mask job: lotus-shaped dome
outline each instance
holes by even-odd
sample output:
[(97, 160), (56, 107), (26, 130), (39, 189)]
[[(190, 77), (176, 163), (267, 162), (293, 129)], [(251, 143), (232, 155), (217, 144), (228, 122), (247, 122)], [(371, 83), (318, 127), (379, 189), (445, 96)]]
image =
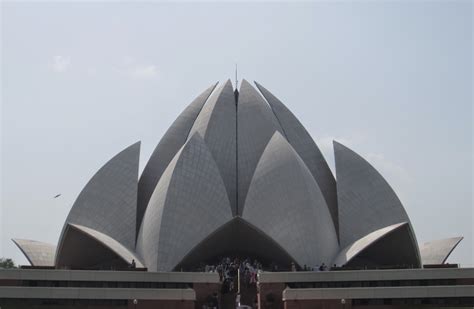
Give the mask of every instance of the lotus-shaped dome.
[[(245, 254), (288, 265), (293, 262), (300, 266), (306, 265), (329, 264), (360, 266), (402, 265), (421, 266), (420, 251), (409, 219), (399, 199), (384, 179), (368, 162), (344, 145), (334, 142), (337, 182), (318, 147), (306, 130), (286, 106), (257, 82), (255, 88), (244, 79), (239, 90), (234, 90), (230, 80), (220, 86), (213, 85), (196, 98), (179, 116), (165, 134), (152, 154), (139, 178), (138, 174), (140, 143), (133, 144), (115, 156), (98, 171), (80, 193), (67, 218), (57, 247), (24, 240), (15, 241), (32, 262), (72, 268), (124, 266), (134, 260), (138, 267), (146, 267), (150, 271), (169, 271), (188, 267), (224, 254)], [(432, 245), (426, 250), (434, 262), (446, 258), (447, 250)], [(433, 242), (452, 245), (457, 241)]]

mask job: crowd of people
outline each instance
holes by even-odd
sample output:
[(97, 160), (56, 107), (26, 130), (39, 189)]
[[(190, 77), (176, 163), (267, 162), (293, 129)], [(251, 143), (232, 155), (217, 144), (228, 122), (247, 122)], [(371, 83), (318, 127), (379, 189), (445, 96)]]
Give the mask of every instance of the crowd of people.
[(323, 262), (319, 265), (311, 266), (304, 265), (300, 268), (293, 262), (285, 267), (275, 263), (270, 264), (265, 266), (256, 259), (247, 258), (243, 259), (239, 258), (224, 257), (215, 262), (217, 263), (203, 264), (193, 271), (210, 272), (215, 272), (219, 274), (221, 281), (237, 277), (238, 270), (240, 269), (241, 279), (243, 278), (250, 284), (255, 283), (258, 271), (268, 271), (272, 272), (287, 271), (329, 271), (340, 267), (335, 264), (331, 267)]
[[(257, 276), (260, 271), (326, 271), (334, 269), (323, 263), (310, 268), (306, 265), (298, 269), (294, 261), (285, 267), (274, 263), (265, 266), (256, 259), (233, 257), (224, 257), (218, 259), (213, 263), (202, 264), (197, 270), (200, 271), (218, 273), (221, 283), (221, 295), (232, 293), (235, 293), (235, 301), (236, 307), (240, 307), (240, 297), (238, 285), (238, 278), (240, 273), (240, 283), (241, 289), (244, 287), (249, 288), (256, 285), (257, 281)], [(219, 308), (218, 304), (219, 300), (216, 293), (209, 296), (202, 308), (211, 309), (215, 309)]]
[(241, 284), (248, 286), (256, 284), (258, 271), (262, 270), (263, 266), (259, 261), (248, 258), (243, 259), (239, 258), (224, 257), (219, 260), (217, 264), (208, 264), (204, 266), (204, 272), (214, 272), (218, 273), (222, 284), (222, 293), (236, 292), (237, 288), (237, 278), (240, 271), (240, 278)]
[[(330, 267), (324, 263), (320, 264), (322, 265), (317, 265), (313, 267), (310, 267), (306, 265), (305, 264), (301, 270), (302, 271), (325, 271), (332, 270), (338, 267), (336, 265), (335, 263), (332, 267)], [(297, 271), (296, 267), (294, 263), (292, 263), (292, 271)]]

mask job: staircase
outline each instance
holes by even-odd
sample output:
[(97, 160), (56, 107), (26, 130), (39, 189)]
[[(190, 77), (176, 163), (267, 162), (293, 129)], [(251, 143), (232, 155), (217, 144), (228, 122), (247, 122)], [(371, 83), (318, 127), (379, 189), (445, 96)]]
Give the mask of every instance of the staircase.
[[(240, 289), (241, 295), (241, 305), (245, 305), (254, 308), (255, 300), (257, 296), (257, 291), (256, 284), (248, 285), (242, 281)], [(238, 292), (234, 291), (229, 293), (223, 294), (221, 296), (221, 304), (220, 309), (235, 309), (236, 305), (235, 300)], [(237, 286), (237, 282), (235, 280), (235, 286)]]

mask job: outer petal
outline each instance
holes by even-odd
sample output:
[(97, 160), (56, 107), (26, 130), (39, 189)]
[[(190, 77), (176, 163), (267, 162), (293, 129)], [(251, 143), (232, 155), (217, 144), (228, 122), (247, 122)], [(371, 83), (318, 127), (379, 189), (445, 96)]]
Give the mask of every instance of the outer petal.
[(339, 212), (340, 242), (342, 247), (346, 246), (370, 233), (382, 228), (401, 222), (410, 222), (409, 218), (396, 194), (385, 180), (369, 163), (356, 153), (341, 144), (334, 141), (337, 182), (337, 188)]
[(140, 177), (138, 188), (137, 217), (137, 233), (140, 226), (146, 207), (155, 188), (164, 171), (170, 162), (185, 142), (192, 127), (197, 117), (205, 103), (217, 84), (217, 83), (207, 89), (196, 98), (178, 117), (173, 123), (162, 138), (152, 154)]
[(12, 240), (22, 252), (25, 256), (32, 266), (54, 266), (54, 259), (56, 248), (56, 246), (51, 244), (33, 240), (21, 239), (12, 239)]
[(338, 231), (338, 217), (337, 196), (336, 181), (328, 165), (321, 152), (312, 138), (303, 126), (290, 110), (277, 98), (273, 94), (256, 82), (255, 83), (269, 104), (279, 122), (288, 141), (305, 163), (319, 186), (328, 206), (334, 223), (336, 227), (336, 231)]
[(245, 80), (243, 80), (240, 89), (238, 103), (238, 132), (237, 136), (238, 148), (238, 213), (242, 214), (247, 193), (258, 162), (264, 150), (275, 131), (283, 132), (269, 106), (255, 88)]
[(218, 167), (225, 186), (233, 214), (236, 210), (236, 129), (236, 107), (235, 98), (231, 82), (228, 80), (225, 84), (215, 91), (206, 104), (197, 118), (188, 137), (188, 141), (197, 132), (203, 137)]
[(317, 184), (303, 161), (280, 133), (276, 132), (268, 144), (258, 164), (248, 193), (244, 210), (243, 218), (261, 230), (284, 248), (290, 255), (294, 257), (299, 265), (312, 265), (331, 262), (338, 250), (338, 242), (336, 232), (330, 214), (323, 196)]
[(91, 267), (106, 267), (113, 265), (123, 268), (128, 266), (134, 259), (137, 267), (143, 267), (143, 265), (133, 252), (109, 236), (93, 229), (83, 226), (75, 224), (67, 224), (64, 234), (64, 241), (58, 252), (59, 252), (56, 262), (58, 267), (86, 268)]
[(147, 208), (137, 242), (137, 251), (142, 257), (147, 267), (152, 271), (171, 271), (183, 258), (189, 251), (219, 227), (232, 218), (231, 210), (224, 183), (220, 175), (218, 167), (204, 141), (199, 134), (194, 134), (173, 159), (160, 180)]
[(444, 264), (451, 253), (461, 241), (462, 241), (463, 237), (452, 237), (454, 238), (449, 238), (431, 241), (427, 242), (420, 246), (420, 250), (421, 258), (423, 264)]
[(85, 226), (112, 237), (123, 245), (128, 248), (134, 248), (135, 240), (135, 234), (138, 172), (140, 141), (130, 146), (118, 154), (103, 166), (90, 180), (79, 195), (74, 204), (66, 220), (58, 245), (56, 260), (64, 241), (64, 235), (66, 226), (70, 223)]
[(341, 251), (336, 258), (333, 263), (339, 266), (343, 265), (350, 266), (370, 266), (374, 265), (378, 266), (411, 265), (418, 267), (421, 265), (416, 247), (416, 243), (413, 232), (408, 222), (402, 222), (375, 231), (359, 239), (348, 246)]

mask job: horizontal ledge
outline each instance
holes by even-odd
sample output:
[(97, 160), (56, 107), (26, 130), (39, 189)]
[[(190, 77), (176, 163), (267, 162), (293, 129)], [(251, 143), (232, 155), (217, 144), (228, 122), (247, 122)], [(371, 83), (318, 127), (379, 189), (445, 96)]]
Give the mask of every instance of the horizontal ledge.
[(464, 286), (431, 286), (415, 287), (411, 286), (403, 287), (383, 287), (361, 288), (338, 288), (294, 289), (288, 288), (283, 291), (283, 301), (302, 300), (335, 299), (381, 299), (414, 298), (436, 298), (441, 297), (446, 298), (469, 297), (474, 297), (474, 285), (466, 285)]
[(197, 298), (194, 289), (142, 289), (120, 288), (69, 288), (47, 287), (0, 287), (0, 298), (41, 299), (93, 299), (116, 300), (129, 300), (133, 299), (148, 300), (188, 300), (193, 301)]
[(124, 282), (155, 282), (178, 283), (220, 283), (218, 273), (177, 272), (155, 272), (133, 271), (108, 271), (86, 270), (62, 270), (28, 269), (10, 269), (8, 270), (0, 270), (0, 279), (36, 280), (63, 281), (101, 281)]
[(467, 279), (474, 278), (474, 268), (454, 268), (442, 269), (431, 268), (427, 269), (400, 269), (378, 270), (352, 270), (330, 271), (290, 272), (262, 272), (258, 274), (259, 283), (277, 283), (281, 282), (286, 283), (299, 282), (297, 283), (310, 282), (330, 282), (353, 281), (369, 281), (400, 280), (412, 280), (435, 279)]

